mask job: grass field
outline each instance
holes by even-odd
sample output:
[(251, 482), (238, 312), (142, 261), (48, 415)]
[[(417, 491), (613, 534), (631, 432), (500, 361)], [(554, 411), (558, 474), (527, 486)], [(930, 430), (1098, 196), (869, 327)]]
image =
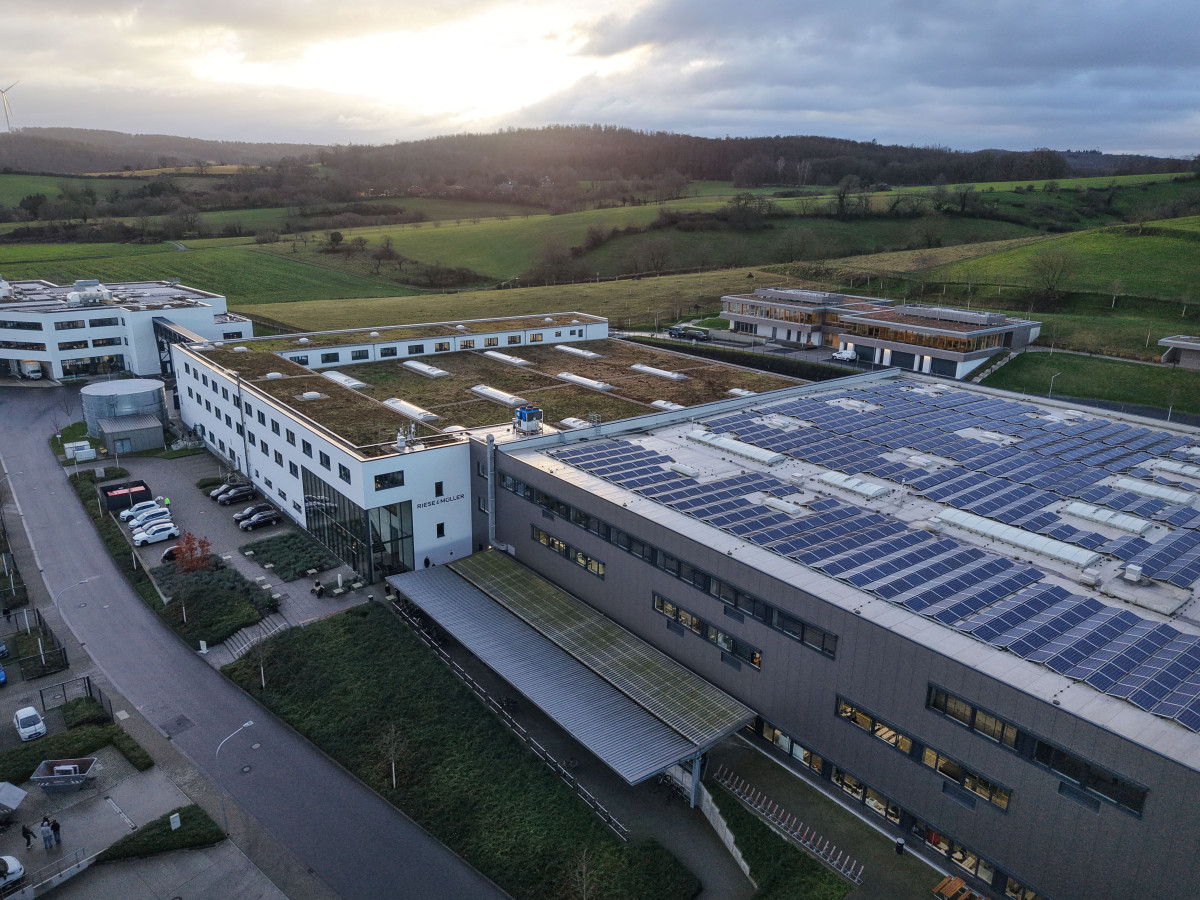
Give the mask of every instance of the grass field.
[(85, 178), (69, 176), (35, 175), (16, 173), (0, 173), (0, 206), (14, 207), (27, 195), (41, 193), (52, 199), (60, 194), (60, 185), (66, 183), (80, 187), (91, 186), (98, 197), (102, 198), (109, 189), (115, 187), (123, 191), (132, 187), (129, 181), (120, 177), (106, 178)]
[(542, 287), (370, 299), (332, 300), (320, 302), (277, 303), (267, 308), (248, 308), (301, 331), (441, 321), (448, 318), (463, 319), (526, 315), (564, 311), (585, 312), (610, 318), (614, 327), (640, 323), (653, 323), (657, 312), (660, 324), (718, 311), (722, 294), (748, 292), (757, 287), (796, 283), (782, 276), (768, 274), (756, 269), (740, 268), (698, 274), (622, 280), (557, 287)]
[(1195, 414), (1200, 413), (1200, 372), (1068, 353), (1028, 352), (1009, 362), (983, 381), (985, 386), (1043, 397), (1048, 396), (1050, 381), (1054, 378), (1053, 396), (1060, 398), (1073, 397), (1092, 398), (1123, 404), (1150, 406)]

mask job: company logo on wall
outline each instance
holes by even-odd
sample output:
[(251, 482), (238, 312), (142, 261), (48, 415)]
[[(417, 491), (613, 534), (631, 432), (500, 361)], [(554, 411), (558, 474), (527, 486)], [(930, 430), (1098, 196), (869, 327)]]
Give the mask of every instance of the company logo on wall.
[(418, 504), (417, 509), (423, 509), (446, 503), (454, 502), (465, 498), (466, 493), (460, 493), (459, 495), (444, 497)]

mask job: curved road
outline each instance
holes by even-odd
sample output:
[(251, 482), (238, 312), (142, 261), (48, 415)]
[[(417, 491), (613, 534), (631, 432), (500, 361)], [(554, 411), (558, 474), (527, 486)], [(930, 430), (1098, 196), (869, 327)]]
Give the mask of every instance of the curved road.
[[(345, 898), (502, 898), (508, 896), (406, 817), (342, 770), (202, 661), (163, 626), (117, 572), (46, 443), (56, 421), (63, 418), (61, 395), (67, 388), (39, 389), (0, 388), (0, 453), (12, 488), (50, 591), (65, 621), (99, 667), (152, 724), (170, 736), (176, 746), (334, 890)], [(218, 772), (214, 754), (219, 743), (249, 719), (256, 723), (223, 745)]]

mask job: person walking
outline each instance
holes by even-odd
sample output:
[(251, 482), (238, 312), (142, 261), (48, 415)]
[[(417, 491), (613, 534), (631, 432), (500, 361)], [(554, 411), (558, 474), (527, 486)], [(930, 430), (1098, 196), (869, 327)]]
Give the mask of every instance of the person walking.
[(51, 821), (51, 828), (55, 845), (59, 845), (62, 843), (60, 823), (55, 819)]
[(40, 830), (43, 841), (44, 848), (48, 851), (53, 847), (53, 831), (48, 819), (44, 818)]
[(33, 838), (35, 835), (34, 831), (26, 824), (22, 824), (21, 833), (25, 840), (27, 849), (31, 848)]

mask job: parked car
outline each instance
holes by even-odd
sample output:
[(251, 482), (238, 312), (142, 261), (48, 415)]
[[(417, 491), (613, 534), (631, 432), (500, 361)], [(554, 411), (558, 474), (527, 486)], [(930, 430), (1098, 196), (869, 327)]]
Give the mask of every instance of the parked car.
[(163, 507), (156, 507), (128, 520), (127, 524), (134, 531), (143, 529), (148, 525), (154, 522), (163, 521), (170, 521), (171, 515), (169, 508)]
[(179, 528), (169, 520), (150, 523), (145, 529), (133, 532), (133, 543), (138, 547), (172, 538), (177, 538), (180, 534)]
[(702, 342), (706, 342), (710, 340), (710, 335), (706, 330), (695, 328), (684, 328), (682, 337), (686, 340), (690, 340)]
[(856, 352), (851, 349), (841, 349), (832, 354), (832, 359), (838, 361), (844, 361), (848, 362), (853, 361), (857, 361), (858, 357)]
[(674, 338), (680, 338), (684, 337), (684, 329), (679, 326), (672, 326), (668, 328), (668, 336)]
[(234, 514), (232, 518), (236, 522), (241, 522), (259, 513), (273, 511), (273, 507), (270, 503), (262, 502), (250, 506), (243, 510)]
[(123, 521), (128, 521), (144, 513), (157, 509), (162, 508), (156, 500), (149, 500), (137, 503), (119, 513), (119, 518)]
[(0, 639), (0, 658), (6, 658), (9, 654), (8, 648), (4, 642)]
[(247, 484), (241, 484), (231, 488), (217, 498), (220, 505), (229, 505), (234, 503), (252, 499), (256, 496), (256, 490), (253, 485)]
[(22, 864), (16, 857), (6, 855), (0, 857), (0, 887), (11, 885), (22, 880), (25, 876), (25, 871)]
[(210, 499), (217, 500), (224, 493), (242, 484), (241, 482), (226, 482), (218, 486), (209, 492)]
[(0, 664), (0, 686), (1, 686), (7, 683), (7, 678), (6, 673), (3, 666)]
[(47, 733), (45, 722), (34, 707), (25, 707), (20, 709), (14, 714), (13, 723), (22, 741), (28, 741), (43, 736)]
[(239, 526), (242, 531), (250, 531), (265, 525), (272, 525), (277, 524), (280, 520), (280, 516), (278, 512), (271, 508), (270, 510), (257, 513), (246, 519), (240, 522)]
[(165, 549), (161, 556), (161, 562), (164, 563), (175, 561), (177, 554), (179, 545), (175, 544)]

